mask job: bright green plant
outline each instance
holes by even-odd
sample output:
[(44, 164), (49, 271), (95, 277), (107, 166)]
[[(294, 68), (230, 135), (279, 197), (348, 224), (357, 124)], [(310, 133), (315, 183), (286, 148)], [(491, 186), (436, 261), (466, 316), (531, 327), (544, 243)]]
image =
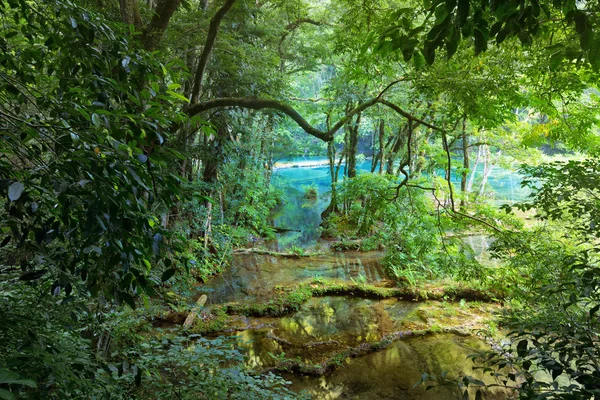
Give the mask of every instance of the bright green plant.
[(303, 248), (296, 245), (294, 245), (287, 249), (288, 253), (298, 256), (301, 256), (305, 254), (306, 252), (307, 251)]
[(4, 201), (0, 212), (1, 258), (0, 280), (3, 347), (0, 366), (35, 382), (38, 386), (10, 385), (10, 391), (23, 398), (90, 398), (101, 394), (108, 381), (93, 379), (97, 369), (105, 365), (95, 354), (95, 333), (104, 312), (116, 303), (135, 307), (140, 293), (153, 294), (158, 284), (171, 278), (178, 270), (186, 268), (181, 238), (161, 225), (161, 216), (177, 204), (182, 194), (179, 177), (172, 173), (173, 160), (182, 155), (163, 146), (173, 126), (189, 120), (178, 110), (181, 99), (171, 82), (180, 78), (157, 59), (136, 48), (125, 26), (106, 21), (102, 16), (68, 1), (53, 0), (47, 2), (1, 1), (0, 54), (0, 112), (3, 121), (0, 144), (0, 195)]
[[(591, 159), (581, 162), (572, 161), (566, 164), (554, 164), (525, 169), (532, 177), (543, 178), (535, 184), (525, 181), (536, 189), (531, 203), (516, 205), (522, 209), (536, 208), (539, 218), (551, 221), (543, 235), (537, 230), (510, 235), (503, 234), (493, 245), (496, 256), (508, 262), (514, 275), (507, 275), (514, 296), (513, 307), (501, 321), (513, 330), (509, 334), (510, 342), (500, 349), (475, 355), (475, 359), (481, 361), (507, 386), (516, 388), (523, 399), (569, 399), (592, 398), (600, 396), (600, 344), (597, 333), (600, 329), (598, 314), (600, 307), (600, 269), (598, 262), (597, 230), (594, 223), (597, 203), (596, 188), (593, 184), (598, 161)], [(568, 231), (563, 230), (565, 225), (572, 228)]]
[(297, 397), (285, 387), (290, 383), (275, 375), (269, 374), (258, 376), (252, 374), (244, 364), (243, 354), (232, 348), (235, 338), (220, 338), (209, 340), (196, 335), (183, 336), (174, 330), (162, 332), (158, 337), (141, 338), (136, 347), (120, 348), (121, 356), (129, 361), (127, 365), (107, 371), (112, 378), (120, 382), (121, 387), (126, 387), (131, 395), (141, 398), (168, 399), (175, 397), (183, 399), (194, 399), (202, 396), (213, 399), (253, 399), (257, 398), (279, 400)]

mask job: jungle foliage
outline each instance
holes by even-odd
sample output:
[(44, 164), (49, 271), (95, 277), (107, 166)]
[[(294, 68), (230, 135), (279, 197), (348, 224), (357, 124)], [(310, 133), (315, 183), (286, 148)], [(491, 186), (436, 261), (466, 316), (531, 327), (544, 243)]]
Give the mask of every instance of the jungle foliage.
[[(254, 376), (231, 341), (204, 339), (183, 330), (162, 330), (149, 322), (161, 306), (188, 311), (193, 286), (226, 268), (233, 248), (276, 236), (270, 214), (284, 199), (272, 180), (276, 162), (286, 156), (314, 154), (328, 156), (331, 187), (324, 216), (326, 233), (344, 241), (361, 240), (362, 250), (386, 247), (386, 269), (399, 286), (413, 286), (435, 279), (453, 279), (502, 293), (508, 306), (502, 322), (515, 330), (502, 350), (481, 355), (490, 371), (525, 398), (589, 398), (600, 395), (598, 265), (599, 194), (598, 75), (600, 57), (599, 6), (597, 1), (554, 0), (498, 1), (441, 0), (417, 2), (377, 0), (288, 1), (120, 0), (0, 0), (0, 234), (0, 398), (290, 398), (287, 382), (273, 375)], [(509, 206), (498, 210), (486, 186), (494, 168), (522, 164), (532, 200), (512, 207), (545, 223), (527, 228)], [(464, 232), (492, 235), (495, 265), (483, 264), (460, 238)], [(549, 164), (537, 163), (549, 148), (568, 156), (579, 150), (581, 159)], [(366, 154), (371, 160), (371, 173), (357, 171)], [(306, 200), (317, 201), (321, 193), (308, 186)]]

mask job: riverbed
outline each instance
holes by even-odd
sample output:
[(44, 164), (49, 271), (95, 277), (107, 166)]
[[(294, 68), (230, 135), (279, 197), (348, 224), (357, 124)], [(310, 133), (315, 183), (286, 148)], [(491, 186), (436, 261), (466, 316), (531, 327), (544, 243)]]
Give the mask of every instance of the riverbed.
[[(498, 383), (475, 368), (468, 355), (491, 348), (488, 342), (478, 332), (487, 328), (490, 320), (501, 308), (499, 304), (465, 298), (416, 301), (399, 297), (380, 298), (351, 290), (334, 295), (314, 296), (300, 302), (300, 307), (272, 316), (233, 316), (222, 330), (211, 334), (234, 336), (250, 367), (262, 372), (273, 371), (281, 374), (290, 382), (293, 390), (316, 399), (463, 399), (463, 390), (457, 385), (462, 377), (471, 376), (488, 384)], [(272, 248), (277, 251), (293, 248), (305, 249), (309, 247), (320, 254), (309, 257), (284, 257), (266, 254), (236, 254), (228, 268), (201, 287), (197, 296), (207, 294), (209, 308), (232, 304), (241, 305), (268, 304), (281, 295), (302, 286), (319, 285), (325, 282), (355, 287), (390, 288), (394, 284), (387, 276), (381, 264), (383, 252), (331, 252), (327, 243), (319, 239), (320, 215), (327, 203), (329, 180), (327, 167), (318, 166), (309, 168), (289, 168), (276, 171), (276, 178), (285, 181), (285, 204), (274, 216), (275, 226), (292, 231), (280, 233)], [(484, 236), (466, 239), (478, 254), (483, 254), (489, 244)], [(427, 384), (417, 385), (425, 374), (439, 378), (445, 376), (450, 384), (430, 383), (434, 388), (426, 390)], [(485, 389), (483, 399), (507, 399), (511, 394), (501, 389)], [(317, 199), (306, 199), (303, 194), (307, 186), (316, 187), (319, 194)], [(472, 399), (476, 389), (470, 389)]]

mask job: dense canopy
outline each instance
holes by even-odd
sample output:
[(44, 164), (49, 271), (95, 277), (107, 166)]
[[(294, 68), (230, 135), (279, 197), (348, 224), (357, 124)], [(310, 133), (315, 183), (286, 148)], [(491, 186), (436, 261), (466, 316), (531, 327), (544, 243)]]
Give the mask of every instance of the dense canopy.
[[(314, 387), (302, 394), (296, 376), (289, 383), (276, 373), (333, 377), (350, 359), (381, 351), (404, 337), (456, 332), (457, 328), (425, 319), (407, 330), (383, 331), (383, 299), (448, 302), (448, 307), (499, 307), (483, 327), (492, 345), (473, 358), (494, 383), (479, 377), (422, 371), (419, 384), (437, 386), (456, 385), (465, 397), (498, 396), (533, 399), (575, 399), (600, 397), (599, 331), (600, 275), (598, 268), (600, 136), (600, 4), (596, 1), (554, 0), (322, 0), (0, 0), (0, 266), (0, 399), (33, 398), (292, 398), (319, 395)], [(376, 309), (382, 337), (345, 347), (340, 337), (315, 338), (295, 346), (274, 328), (268, 332), (270, 364), (253, 365), (237, 339), (274, 322), (259, 318), (300, 318), (315, 298), (332, 295), (382, 300)], [(370, 257), (375, 250), (382, 277), (359, 275), (340, 281), (316, 274), (277, 282), (287, 265), (255, 278), (266, 292), (255, 296), (228, 282), (228, 271), (250, 265), (258, 271), (294, 256), (311, 265), (329, 257)], [(519, 180), (528, 196), (505, 198), (495, 176), (508, 176), (513, 196)], [(328, 359), (285, 356), (302, 347), (316, 355), (319, 345), (336, 350)], [(246, 301), (219, 301), (218, 279)], [(485, 238), (483, 256), (468, 245), (472, 237)], [(360, 396), (348, 383), (336, 395)], [(306, 175), (293, 181), (289, 166)], [(323, 172), (319, 182), (310, 168)], [(240, 314), (249, 326), (239, 328)]]

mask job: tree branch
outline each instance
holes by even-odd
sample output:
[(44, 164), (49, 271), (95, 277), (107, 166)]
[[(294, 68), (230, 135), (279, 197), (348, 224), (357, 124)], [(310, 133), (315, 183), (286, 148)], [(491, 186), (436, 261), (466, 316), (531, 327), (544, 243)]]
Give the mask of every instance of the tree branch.
[(191, 103), (197, 103), (199, 98), (202, 87), (204, 75), (208, 61), (209, 56), (213, 48), (221, 21), (237, 0), (225, 0), (224, 4), (211, 19), (208, 34), (198, 65), (194, 79), (194, 84), (191, 96)]
[(235, 107), (258, 110), (265, 109), (273, 109), (284, 113), (297, 123), (305, 132), (326, 142), (332, 140), (332, 134), (321, 131), (313, 127), (295, 110), (291, 107), (276, 100), (237, 98), (218, 98), (191, 105), (184, 110), (188, 115), (192, 116), (205, 111), (216, 108)]
[(329, 98), (304, 98), (294, 97), (290, 97), (289, 100), (295, 101), (310, 102), (315, 102), (328, 101), (332, 101), (335, 99)]
[(403, 110), (395, 104), (388, 101), (384, 99), (376, 98), (377, 102), (387, 106), (401, 115), (408, 119), (419, 123), (431, 129), (436, 130), (441, 132), (445, 131), (441, 128), (437, 127), (422, 120)]
[(161, 0), (158, 4), (150, 22), (144, 31), (142, 40), (145, 50), (152, 51), (156, 49), (167, 27), (172, 16), (179, 6), (182, 0)]
[(288, 105), (276, 100), (244, 98), (218, 98), (190, 105), (184, 111), (190, 116), (216, 108), (235, 107), (258, 110), (265, 109), (271, 109), (279, 111), (287, 115), (293, 120), (307, 133), (323, 141), (328, 142), (332, 140), (335, 133), (351, 120), (353, 116), (377, 104), (382, 104), (391, 108), (399, 114), (408, 119), (435, 130), (442, 131), (443, 130), (422, 120), (403, 110), (394, 104), (377, 96), (359, 105), (350, 111), (341, 119), (327, 131), (322, 131), (309, 124), (295, 109)]

